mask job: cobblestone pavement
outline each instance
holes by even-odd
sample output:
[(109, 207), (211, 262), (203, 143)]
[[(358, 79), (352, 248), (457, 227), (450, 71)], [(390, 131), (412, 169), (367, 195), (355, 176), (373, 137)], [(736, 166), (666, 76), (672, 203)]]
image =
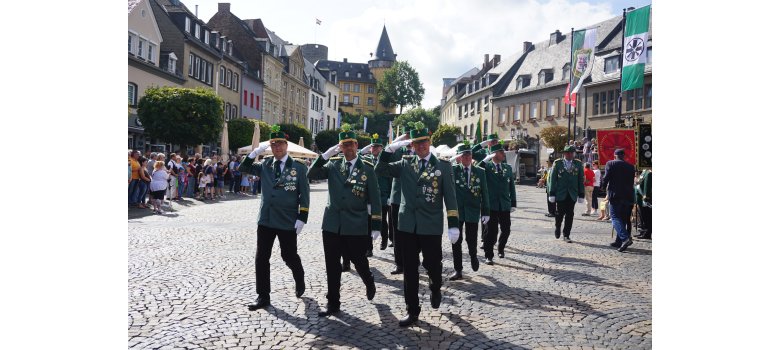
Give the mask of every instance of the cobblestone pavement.
[[(623, 254), (608, 246), (611, 230), (609, 223), (595, 221), (595, 217), (580, 217), (583, 205), (576, 205), (571, 245), (553, 238), (554, 219), (543, 216), (546, 211), (544, 190), (530, 186), (518, 186), (518, 210), (512, 213), (512, 228), (505, 258), (496, 258), (494, 267), (481, 264), (478, 272), (471, 271), (464, 242), (464, 280), (443, 283), (441, 307), (437, 310), (430, 308), (427, 278), (422, 266), (420, 287), (422, 312), (416, 326), (401, 329), (396, 322), (405, 316), (402, 275), (392, 275), (392, 248), (381, 251), (375, 241), (374, 257), (368, 258), (378, 286), (374, 301), (366, 301), (365, 288), (354, 270), (342, 275), (342, 314), (321, 319), (316, 312), (325, 307), (326, 282), (320, 226), (327, 195), (326, 183), (313, 184), (310, 220), (299, 237), (299, 253), (304, 265), (307, 290), (301, 300), (295, 297), (293, 276), (280, 257), (277, 241), (271, 260), (271, 307), (252, 312), (244, 305), (256, 299), (254, 273), (258, 198), (228, 194), (228, 200), (209, 203), (190, 200), (173, 204), (173, 211), (161, 216), (150, 215), (150, 211), (129, 208), (128, 235), (128, 348), (145, 349), (155, 348), (258, 349), (305, 348), (328, 349), (367, 348), (458, 349), (588, 349), (592, 348), (627, 349), (652, 348), (651, 281), (652, 242), (639, 239)], [(453, 272), (450, 243), (443, 235), (444, 277)]]

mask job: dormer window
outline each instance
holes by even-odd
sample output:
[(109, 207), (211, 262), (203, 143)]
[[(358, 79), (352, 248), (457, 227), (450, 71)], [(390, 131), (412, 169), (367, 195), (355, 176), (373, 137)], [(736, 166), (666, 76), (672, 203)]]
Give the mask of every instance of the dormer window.
[(175, 74), (176, 70), (177, 58), (175, 54), (171, 52), (168, 56), (168, 64), (167, 68), (168, 72), (173, 73)]
[(191, 32), (191, 21), (189, 17), (185, 17), (185, 31), (189, 33)]
[(564, 65), (563, 68), (562, 72), (563, 72), (561, 79), (564, 80), (564, 81), (569, 79), (570, 77), (570, 64), (568, 63)]
[(195, 32), (194, 34), (197, 39), (200, 39), (201, 32), (200, 27), (200, 25), (196, 23), (195, 26)]
[(357, 74), (357, 78), (361, 78), (362, 75), (359, 71)]
[(210, 36), (211, 36), (209, 32), (207, 30), (204, 34), (204, 43), (208, 45), (210, 44)]
[(546, 70), (542, 70), (539, 72), (538, 81), (538, 85), (540, 85), (545, 84), (549, 82), (553, 79), (553, 75), (552, 70), (544, 69)]
[(611, 57), (605, 59), (604, 72), (605, 73), (607, 74), (612, 73), (618, 71), (618, 66), (619, 62), (618, 61), (621, 56), (617, 55), (619, 56), (615, 56)]
[(530, 76), (524, 75), (522, 75), (517, 77), (516, 82), (516, 90), (519, 90), (526, 87), (530, 85)]
[(228, 40), (228, 54), (232, 56), (233, 54), (233, 49), (232, 51), (233, 47), (232, 40)]
[(474, 90), (476, 91), (480, 89), (480, 81), (478, 80), (474, 82), (475, 85)]
[[(374, 79), (373, 74), (371, 73), (369, 73), (369, 79)], [(648, 53), (649, 55), (649, 52)]]
[(224, 52), (226, 51), (226, 38), (225, 36), (221, 36), (220, 38), (221, 46), (221, 51)]
[(349, 77), (349, 73), (347, 70), (345, 73), (345, 77), (349, 78), (347, 77)]

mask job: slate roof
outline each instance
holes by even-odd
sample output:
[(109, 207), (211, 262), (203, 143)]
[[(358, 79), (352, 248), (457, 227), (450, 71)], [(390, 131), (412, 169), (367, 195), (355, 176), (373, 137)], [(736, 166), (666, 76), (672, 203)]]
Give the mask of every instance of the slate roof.
[(325, 95), (324, 90), (327, 81), (323, 75), (315, 68), (314, 64), (310, 62), (304, 58), (304, 71), (307, 77), (312, 77), (319, 81), (319, 89), (316, 89), (310, 85), (311, 89), (324, 96)]
[[(354, 81), (368, 83), (376, 83), (375, 79), (369, 77), (370, 71), (367, 63), (356, 63), (325, 60), (320, 60), (316, 62), (316, 69), (321, 70), (336, 71), (338, 81)], [(361, 73), (361, 77), (357, 78), (357, 73)], [(349, 72), (349, 77), (346, 77), (346, 72)]]
[(374, 54), (375, 60), (381, 60), (394, 61), (396, 60), (395, 55), (386, 30), (386, 28), (383, 24), (383, 28), (378, 45)]
[(136, 6), (142, 2), (142, 0), (128, 0), (128, 14), (132, 12), (132, 11)]

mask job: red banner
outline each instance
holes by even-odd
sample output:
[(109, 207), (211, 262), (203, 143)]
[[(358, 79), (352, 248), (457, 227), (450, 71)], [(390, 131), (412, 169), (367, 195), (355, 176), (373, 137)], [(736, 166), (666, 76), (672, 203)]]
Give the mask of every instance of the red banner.
[(597, 144), (599, 161), (599, 165), (602, 167), (610, 160), (614, 160), (614, 151), (619, 148), (623, 148), (625, 151), (625, 156), (624, 160), (632, 165), (636, 165), (636, 150), (635, 133), (633, 129), (605, 129), (596, 131), (597, 139)]

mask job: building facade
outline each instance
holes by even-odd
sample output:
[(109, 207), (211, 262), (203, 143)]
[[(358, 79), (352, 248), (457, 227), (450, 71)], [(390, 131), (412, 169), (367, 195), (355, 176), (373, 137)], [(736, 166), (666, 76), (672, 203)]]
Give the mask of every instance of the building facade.
[(325, 127), (325, 102), (326, 97), (325, 88), (326, 80), (316, 69), (312, 63), (305, 59), (304, 60), (304, 70), (309, 82), (309, 88), (308, 92), (309, 96), (309, 107), (307, 116), (308, 121), (307, 126), (314, 136)]

